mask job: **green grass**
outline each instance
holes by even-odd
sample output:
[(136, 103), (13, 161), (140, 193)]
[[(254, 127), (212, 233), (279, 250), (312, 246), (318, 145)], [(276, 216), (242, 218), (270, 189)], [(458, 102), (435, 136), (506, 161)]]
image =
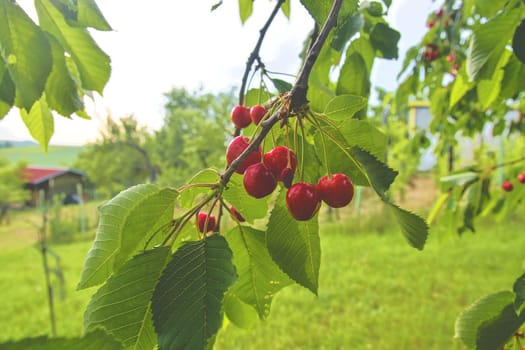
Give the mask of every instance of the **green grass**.
[[(514, 280), (523, 272), (525, 254), (523, 248), (525, 242), (524, 221), (515, 219), (501, 224), (479, 224), (479, 233), (443, 239), (440, 233), (434, 232), (423, 252), (411, 249), (397, 230), (381, 233), (350, 233), (351, 220), (339, 224), (327, 223), (322, 226), (322, 261), (319, 292), (317, 297), (297, 285), (287, 288), (275, 296), (270, 316), (266, 321), (257, 323), (251, 330), (242, 330), (231, 324), (226, 325), (217, 338), (217, 349), (434, 349), (461, 349), (459, 342), (453, 338), (455, 319), (465, 307), (483, 295), (501, 290), (510, 289)], [(17, 231), (0, 228), (0, 265), (0, 299), (3, 305), (0, 309), (0, 341), (49, 333), (48, 315), (40, 253), (30, 243), (30, 234), (16, 240)], [(82, 331), (82, 313), (95, 288), (77, 292), (75, 288), (85, 255), (90, 246), (90, 241), (52, 247), (61, 257), (67, 286), (65, 301), (57, 300), (57, 326), (59, 335), (79, 335)]]
[(64, 167), (68, 167), (72, 166), (77, 157), (77, 156), (81, 149), (79, 146), (49, 146), (48, 152), (46, 154), (40, 146), (35, 145), (35, 146), (0, 148), (0, 157), (4, 157), (13, 163), (21, 161), (26, 161), (28, 165), (35, 166)]

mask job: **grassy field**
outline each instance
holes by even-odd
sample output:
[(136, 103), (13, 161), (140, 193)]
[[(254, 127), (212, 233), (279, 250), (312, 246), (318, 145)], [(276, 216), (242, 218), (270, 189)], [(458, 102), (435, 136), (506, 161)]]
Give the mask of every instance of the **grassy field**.
[(64, 167), (68, 167), (72, 166), (77, 156), (81, 149), (79, 146), (49, 146), (48, 153), (45, 153), (40, 146), (36, 145), (35, 146), (0, 148), (0, 157), (4, 157), (13, 163), (20, 161), (26, 161), (28, 165), (35, 166)]
[[(500, 225), (482, 224), (478, 233), (444, 239), (438, 231), (433, 233), (425, 250), (421, 252), (410, 248), (397, 230), (355, 233), (352, 219), (337, 223), (325, 223), (322, 227), (322, 262), (319, 293), (317, 297), (298, 286), (289, 287), (276, 296), (269, 319), (259, 323), (250, 330), (242, 330), (230, 324), (225, 326), (217, 340), (216, 349), (461, 349), (460, 344), (453, 337), (454, 320), (464, 307), (485, 294), (511, 288), (513, 281), (523, 272), (525, 236), (523, 230), (524, 220), (509, 220)], [(0, 263), (2, 267), (0, 271), (0, 341), (50, 333), (46, 294), (40, 254), (35, 245), (38, 214), (15, 213), (10, 227), (0, 227)], [(95, 288), (81, 291), (75, 291), (84, 258), (91, 244), (89, 239), (65, 245), (55, 245), (51, 247), (60, 257), (65, 280), (64, 299), (59, 292), (56, 296), (57, 329), (59, 335), (79, 335), (82, 331), (82, 313)], [(94, 214), (94, 204), (88, 210)], [(67, 207), (70, 212), (76, 207)]]

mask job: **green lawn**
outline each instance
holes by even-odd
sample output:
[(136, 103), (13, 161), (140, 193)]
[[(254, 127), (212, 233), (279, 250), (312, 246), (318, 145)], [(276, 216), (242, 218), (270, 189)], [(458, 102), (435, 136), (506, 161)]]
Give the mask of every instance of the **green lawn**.
[(28, 165), (35, 166), (64, 167), (68, 167), (72, 166), (77, 157), (77, 156), (81, 149), (81, 146), (49, 146), (48, 152), (46, 154), (40, 146), (35, 145), (35, 146), (0, 148), (0, 157), (4, 157), (13, 163), (20, 161), (26, 161)]
[[(425, 250), (421, 252), (410, 248), (398, 230), (381, 233), (349, 233), (352, 222), (333, 224), (328, 223), (322, 226), (322, 264), (318, 297), (297, 286), (287, 288), (275, 297), (270, 317), (249, 330), (242, 330), (230, 324), (219, 334), (216, 349), (459, 349), (463, 348), (453, 338), (454, 320), (463, 308), (485, 294), (511, 288), (513, 282), (523, 271), (525, 259), (525, 221), (516, 219), (500, 224), (479, 225), (479, 233), (444, 239), (438, 231), (433, 233)], [(27, 234), (23, 240), (14, 239), (17, 230), (0, 229), (0, 265), (0, 299), (2, 303), (0, 310), (0, 341), (49, 333), (45, 288), (39, 252), (29, 244), (31, 240)], [(90, 241), (52, 247), (61, 257), (66, 279), (66, 299), (57, 301), (57, 326), (59, 335), (79, 335), (82, 330), (82, 313), (94, 288), (79, 292), (75, 291), (84, 257), (91, 244)]]

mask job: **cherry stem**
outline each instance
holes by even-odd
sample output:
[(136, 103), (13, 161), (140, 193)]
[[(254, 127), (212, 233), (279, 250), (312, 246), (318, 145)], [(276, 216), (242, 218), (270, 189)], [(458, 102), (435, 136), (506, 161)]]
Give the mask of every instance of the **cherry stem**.
[(212, 188), (218, 185), (215, 183), (189, 183), (191, 184), (186, 184), (177, 188), (177, 192), (181, 192), (188, 189), (196, 187), (207, 187)]
[[(264, 25), (259, 32), (259, 37), (253, 50), (250, 54), (246, 64), (246, 67), (242, 78), (240, 91), (239, 92), (239, 104), (242, 105), (244, 101), (244, 97), (247, 84), (248, 77), (252, 67), (255, 61), (260, 59), (259, 53), (266, 34), (270, 26), (277, 14), (281, 6), (286, 0), (278, 0), (268, 19)], [(235, 128), (234, 136), (239, 136), (241, 129), (239, 128)]]
[(489, 168), (492, 172), (492, 170), (496, 170), (498, 168), (507, 166), (512, 165), (525, 161), (525, 156), (517, 159), (512, 160), (494, 165)]
[[(328, 160), (327, 154), (327, 150), (325, 138), (325, 135), (320, 130), (321, 139), (323, 148), (323, 152), (327, 174), (331, 177), (331, 173)], [(312, 122), (312, 123), (319, 131), (322, 127), (317, 119), (314, 115), (308, 114), (307, 116), (309, 121)]]
[(296, 130), (298, 124), (300, 131), (301, 129), (301, 164), (302, 164), (300, 176), (300, 181), (304, 181), (304, 163), (305, 143), (305, 136), (304, 127), (300, 116), (298, 116), (296, 120)]
[(215, 191), (209, 195), (200, 202), (195, 206), (187, 211), (176, 221), (181, 221), (176, 224), (164, 240), (161, 245), (162, 246), (166, 245), (169, 240), (174, 237), (173, 241), (171, 244), (172, 246), (176, 239), (176, 238), (182, 229), (187, 223), (193, 215), (197, 214), (200, 209), (206, 205), (209, 201), (218, 196), (219, 191)]
[[(278, 121), (288, 116), (290, 111), (290, 106), (292, 112), (299, 110), (308, 103), (306, 96), (308, 85), (308, 78), (321, 49), (325, 42), (331, 29), (337, 24), (337, 16), (340, 9), (342, 0), (334, 0), (332, 7), (327, 19), (315, 41), (308, 51), (304, 62), (295, 85), (292, 88), (291, 92), (281, 98), (291, 100), (291, 107), (289, 101), (284, 101), (280, 108), (276, 109), (267, 119), (260, 121), (261, 132), (255, 137), (251, 141), (249, 145), (226, 169), (221, 176), (221, 182), (223, 186), (226, 186), (234, 172), (248, 155), (259, 147), (262, 141)], [(278, 10), (280, 5), (285, 0), (279, 0), (274, 10), (275, 14)], [(267, 26), (261, 30), (261, 34), (266, 32)], [(258, 52), (257, 46), (260, 49), (260, 43), (258, 43), (254, 52)], [(245, 86), (240, 89), (242, 97)], [(240, 130), (236, 130), (236, 136), (240, 135)], [(260, 36), (261, 43), (264, 35)], [(272, 21), (268, 20), (268, 25)]]

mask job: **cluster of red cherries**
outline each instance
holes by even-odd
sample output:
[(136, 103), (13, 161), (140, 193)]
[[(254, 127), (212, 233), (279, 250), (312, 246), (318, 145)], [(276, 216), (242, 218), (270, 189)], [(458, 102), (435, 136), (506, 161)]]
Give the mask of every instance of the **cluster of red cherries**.
[[(324, 176), (315, 184), (304, 182), (293, 183), (295, 172), (297, 168), (297, 157), (293, 150), (285, 146), (280, 145), (263, 154), (261, 147), (251, 152), (239, 165), (235, 171), (243, 176), (243, 184), (247, 193), (254, 198), (262, 198), (271, 194), (280, 182), (287, 188), (286, 201), (288, 211), (297, 220), (303, 221), (308, 220), (316, 214), (320, 207), (321, 201), (334, 208), (345, 207), (353, 198), (354, 188), (350, 179), (344, 174), (340, 173)], [(267, 109), (261, 105), (255, 105), (250, 108), (238, 104), (232, 109), (231, 118), (236, 127), (243, 128), (249, 126), (252, 122), (257, 125), (267, 114)], [(227, 147), (226, 156), (227, 164), (230, 165), (250, 144), (250, 139), (245, 136), (236, 136)]]
[[(505, 192), (509, 192), (513, 191), (514, 187), (513, 183), (512, 182), (507, 180), (502, 183), (502, 188)], [(518, 182), (522, 184), (525, 184), (525, 173), (520, 173), (517, 178)]]

